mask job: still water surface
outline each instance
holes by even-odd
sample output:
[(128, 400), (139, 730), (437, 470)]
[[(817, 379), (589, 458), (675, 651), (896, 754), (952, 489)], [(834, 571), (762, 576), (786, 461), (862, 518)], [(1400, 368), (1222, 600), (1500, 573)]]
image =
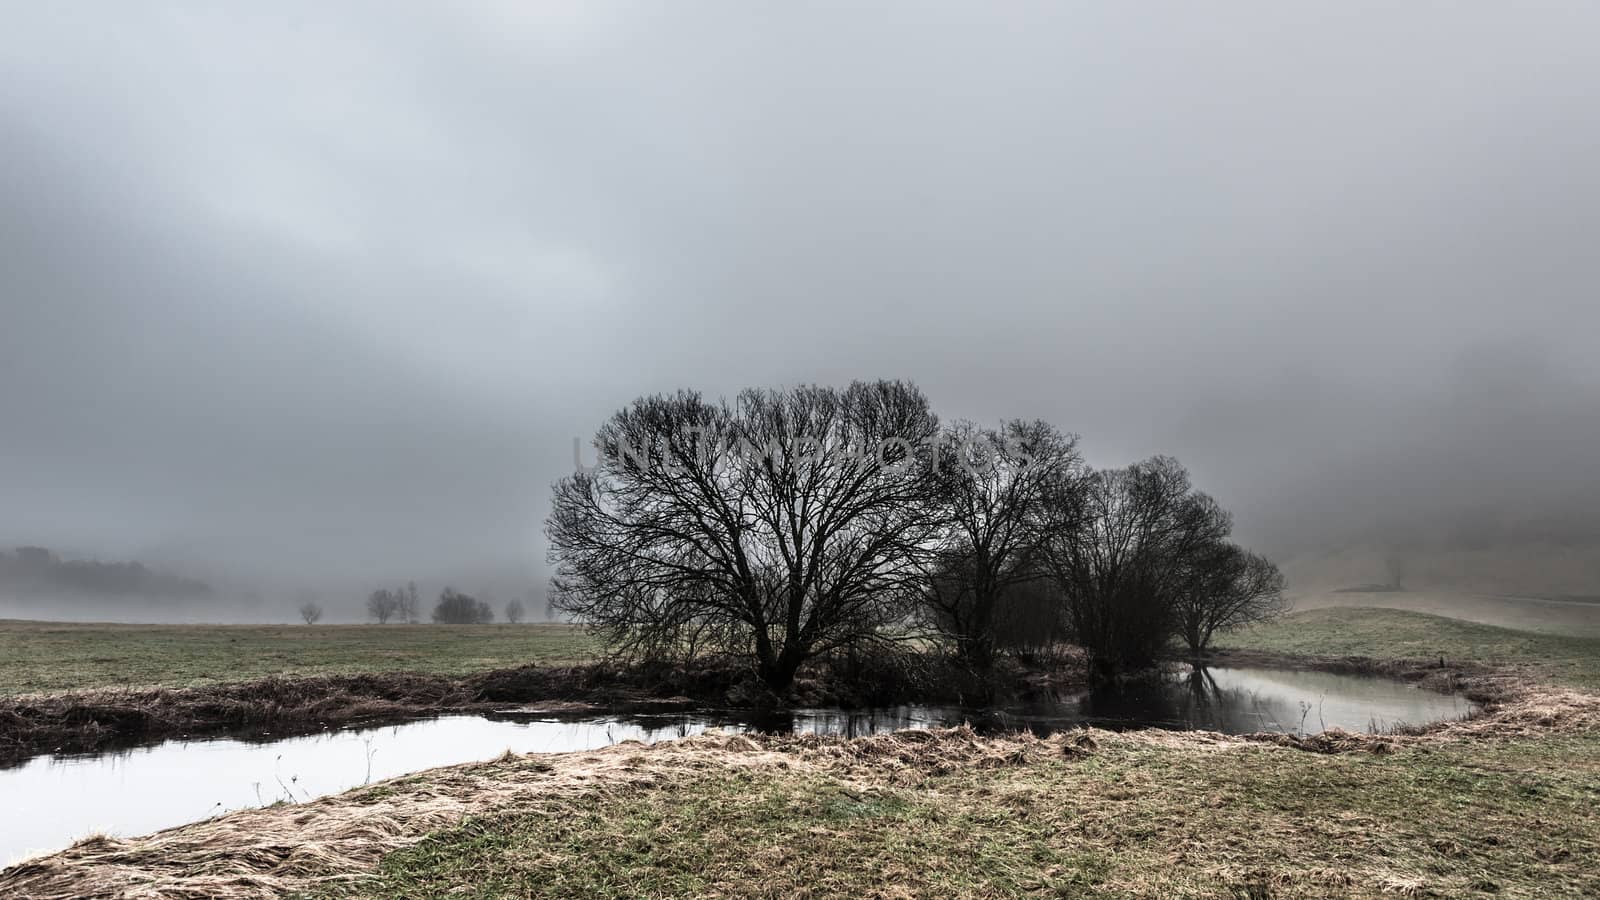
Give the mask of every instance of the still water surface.
[(490, 759), (507, 750), (524, 753), (580, 751), (632, 739), (649, 743), (697, 734), (709, 729), (855, 736), (966, 723), (987, 730), (1027, 729), (1042, 734), (1087, 724), (1112, 728), (1160, 727), (1244, 733), (1267, 730), (1315, 733), (1326, 729), (1377, 730), (1463, 717), (1472, 711), (1467, 701), (1383, 679), (1323, 673), (1241, 668), (1216, 669), (1115, 692), (1094, 692), (1026, 706), (987, 710), (932, 706), (905, 706), (871, 710), (805, 709), (759, 717), (733, 712), (705, 711), (667, 715), (592, 717), (579, 720), (452, 716), (377, 728), (348, 730), (262, 742), (231, 740), (171, 741), (145, 748), (87, 757), (41, 757), (0, 773), (0, 867), (35, 853), (59, 849), (89, 834), (137, 835), (206, 818), (227, 811), (291, 799), (297, 802), (437, 766)]

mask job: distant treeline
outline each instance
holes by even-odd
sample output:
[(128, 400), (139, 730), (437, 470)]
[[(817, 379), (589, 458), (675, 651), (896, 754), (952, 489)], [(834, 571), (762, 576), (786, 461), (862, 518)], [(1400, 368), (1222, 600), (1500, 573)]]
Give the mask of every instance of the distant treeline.
[(189, 599), (209, 597), (213, 589), (203, 581), (153, 570), (138, 562), (107, 562), (63, 559), (51, 550), (40, 547), (21, 547), (10, 553), (0, 551), (0, 586), (10, 592), (26, 595), (45, 594), (116, 596), (173, 599)]

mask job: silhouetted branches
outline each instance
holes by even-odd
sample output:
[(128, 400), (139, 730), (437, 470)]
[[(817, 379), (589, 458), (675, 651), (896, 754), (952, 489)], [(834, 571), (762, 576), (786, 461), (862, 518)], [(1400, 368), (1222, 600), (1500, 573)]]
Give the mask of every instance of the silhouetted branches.
[(652, 654), (703, 648), (750, 656), (770, 688), (784, 690), (803, 661), (833, 648), (882, 638), (884, 626), (905, 618), (940, 520), (930, 506), (934, 487), (924, 458), (938, 425), (920, 391), (902, 382), (855, 383), (843, 390), (810, 386), (784, 390), (746, 390), (733, 404), (708, 402), (693, 392), (643, 398), (616, 414), (596, 435), (600, 464), (557, 483), (548, 530), (555, 569), (554, 605), (591, 623), (623, 650)]
[(1195, 490), (1178, 461), (1162, 456), (1122, 469), (1089, 470), (1072, 437), (1043, 422), (1009, 421), (990, 429), (959, 421), (942, 432), (922, 393), (905, 382), (857, 383), (842, 390), (822, 387), (745, 391), (733, 402), (709, 402), (693, 391), (641, 398), (606, 421), (596, 434), (597, 465), (557, 482), (547, 530), (555, 572), (550, 602), (598, 631), (618, 653), (651, 658), (689, 658), (712, 652), (747, 658), (770, 688), (782, 692), (806, 660), (844, 648), (851, 654), (913, 635), (919, 622), (971, 670), (987, 670), (1005, 648), (1041, 650), (1062, 636), (1081, 646), (1100, 676), (1154, 664), (1177, 634), (1202, 649), (1214, 633), (1272, 613), (1280, 607), (1281, 578), (1272, 564), (1226, 543), (1232, 520), (1210, 497)]

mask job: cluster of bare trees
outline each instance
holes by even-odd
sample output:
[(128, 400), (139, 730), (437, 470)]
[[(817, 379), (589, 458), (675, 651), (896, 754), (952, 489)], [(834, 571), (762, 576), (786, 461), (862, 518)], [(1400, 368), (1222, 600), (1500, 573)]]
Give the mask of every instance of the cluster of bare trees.
[(381, 588), (372, 592), (368, 597), (366, 603), (366, 610), (370, 618), (381, 624), (386, 624), (392, 620), (402, 623), (416, 623), (419, 619), (419, 607), (418, 590), (414, 581), (404, 587), (395, 589)]
[(1149, 665), (1176, 635), (1198, 653), (1216, 632), (1273, 613), (1280, 602), (1281, 579), (1270, 563), (1227, 542), (1231, 520), (1210, 498), (1194, 490), (1176, 460), (1158, 458), (1123, 469), (1094, 471), (1083, 462), (1074, 438), (1043, 422), (1012, 421), (992, 429), (961, 422), (942, 427), (921, 391), (909, 383), (882, 381), (848, 386), (745, 391), (732, 401), (710, 401), (693, 392), (642, 398), (615, 414), (597, 433), (598, 463), (557, 483), (547, 529), (555, 571), (552, 601), (557, 608), (593, 625), (619, 650), (651, 656), (722, 652), (748, 656), (770, 688), (785, 690), (804, 661), (835, 649), (934, 637), (973, 669), (986, 669), (1005, 651), (1066, 638), (1082, 647), (1101, 674)]
[(495, 613), (489, 602), (475, 598), (447, 587), (442, 593), (432, 613), (432, 621), (437, 624), (488, 624), (493, 622)]
[(1182, 638), (1194, 654), (1204, 651), (1214, 633), (1273, 615), (1282, 608), (1282, 578), (1273, 564), (1230, 543), (1231, 517), (1208, 496), (1195, 490), (1184, 468), (1171, 457), (1158, 457), (1121, 469), (1089, 471), (1061, 503), (1056, 525), (1046, 537), (1043, 566), (1061, 597), (1065, 630), (1101, 673), (1148, 667), (1160, 656), (1172, 636)]
[[(414, 581), (401, 588), (381, 588), (373, 591), (366, 599), (365, 608), (368, 617), (379, 624), (394, 622), (413, 624), (420, 622), (419, 592)], [(493, 622), (495, 617), (490, 599), (479, 599), (446, 587), (441, 594), (431, 614), (432, 622), (439, 624), (485, 624)], [(505, 621), (515, 625), (526, 618), (526, 607), (522, 600), (512, 599), (506, 603), (503, 609)], [(320, 618), (320, 607), (316, 614)]]

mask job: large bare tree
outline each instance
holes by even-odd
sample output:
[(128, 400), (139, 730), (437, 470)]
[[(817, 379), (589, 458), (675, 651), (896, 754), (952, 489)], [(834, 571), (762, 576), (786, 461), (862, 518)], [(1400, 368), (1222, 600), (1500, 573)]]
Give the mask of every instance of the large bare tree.
[(1047, 576), (1042, 557), (1051, 529), (1063, 524), (1052, 520), (1052, 498), (1080, 490), (1086, 472), (1073, 435), (1065, 435), (1047, 422), (1011, 420), (996, 428), (981, 428), (967, 421), (956, 422), (943, 432), (936, 457), (935, 480), (943, 529), (923, 598), (931, 623), (967, 665), (983, 671), (993, 664), (998, 634), (1006, 623), (1007, 599), (1026, 596), (1019, 587)]
[(815, 386), (742, 392), (734, 402), (710, 402), (694, 391), (642, 398), (613, 416), (597, 433), (598, 464), (557, 482), (547, 531), (554, 570), (554, 605), (592, 624), (621, 649), (655, 654), (694, 641), (750, 656), (768, 687), (783, 692), (805, 660), (841, 646), (882, 639), (884, 626), (901, 620), (939, 523), (932, 510), (931, 448), (939, 427), (922, 392), (906, 382), (878, 381), (839, 389)]

